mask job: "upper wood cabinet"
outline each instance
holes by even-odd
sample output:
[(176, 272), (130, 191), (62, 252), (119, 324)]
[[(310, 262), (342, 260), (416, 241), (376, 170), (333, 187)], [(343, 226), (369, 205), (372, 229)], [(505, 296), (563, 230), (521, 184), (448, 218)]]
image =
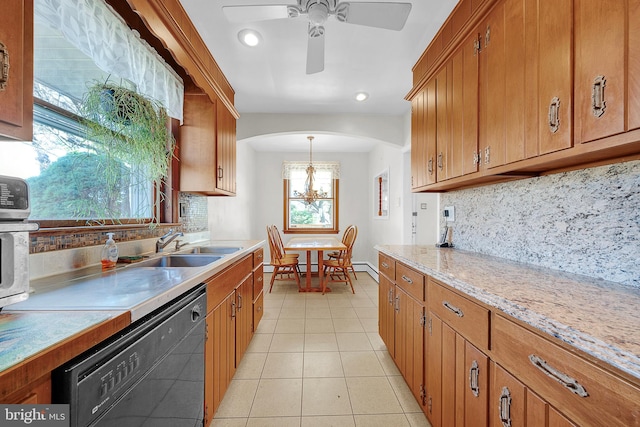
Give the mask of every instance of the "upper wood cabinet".
[[(461, 0), (414, 68), (414, 88), (406, 97), (412, 101), (433, 81), (437, 81), (437, 157), (443, 161), (438, 164), (436, 181), (419, 186), (413, 181), (413, 191), (443, 191), (581, 167), (604, 161), (615, 163), (640, 152), (640, 0), (622, 0), (612, 3), (605, 0), (578, 0), (558, 2), (539, 0)], [(412, 142), (425, 139), (420, 134), (424, 128), (412, 128)], [(472, 85), (475, 65), (477, 67), (476, 94)], [(474, 115), (472, 109), (474, 95), (477, 99)], [(411, 171), (413, 176), (421, 176), (420, 170)], [(446, 80), (446, 91), (440, 84)], [(476, 55), (470, 57), (465, 49)], [(477, 141), (472, 140), (476, 131)]]
[(34, 15), (33, 0), (5, 0), (2, 4), (2, 13), (0, 13), (0, 140), (4, 137), (26, 141), (30, 141), (33, 136), (33, 42), (34, 35), (33, 22)]
[(434, 80), (426, 85), (415, 97), (412, 101), (412, 123), (411, 180), (411, 184), (413, 189), (419, 188), (436, 182), (436, 150), (437, 136), (436, 131), (437, 127), (436, 118), (436, 81)]
[(229, 113), (224, 104), (211, 101), (205, 93), (186, 93), (184, 103), (184, 122), (180, 130), (180, 147), (179, 154), (180, 176), (180, 191), (209, 195), (235, 195), (235, 163), (236, 159), (235, 142), (235, 118)]

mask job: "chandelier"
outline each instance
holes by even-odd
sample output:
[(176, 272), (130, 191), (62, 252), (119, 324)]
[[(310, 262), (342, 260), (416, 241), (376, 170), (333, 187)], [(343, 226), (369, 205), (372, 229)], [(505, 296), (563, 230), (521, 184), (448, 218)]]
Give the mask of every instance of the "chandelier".
[(305, 192), (301, 193), (294, 189), (294, 196), (297, 197), (302, 198), (304, 202), (308, 205), (314, 203), (319, 199), (327, 197), (327, 193), (323, 191), (318, 191), (313, 188), (314, 183), (315, 169), (313, 166), (312, 157), (312, 142), (314, 138), (312, 135), (307, 137), (310, 143), (310, 147), (309, 164), (306, 169), (307, 177), (305, 181)]

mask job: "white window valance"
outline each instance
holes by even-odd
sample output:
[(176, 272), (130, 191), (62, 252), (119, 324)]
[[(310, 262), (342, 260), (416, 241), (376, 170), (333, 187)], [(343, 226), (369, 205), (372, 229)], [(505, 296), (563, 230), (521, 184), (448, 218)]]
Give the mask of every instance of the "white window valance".
[(36, 20), (61, 32), (67, 40), (85, 54), (94, 60), (95, 64), (104, 71), (131, 81), (135, 84), (138, 92), (161, 103), (167, 110), (169, 116), (182, 120), (183, 114), (184, 84), (180, 77), (137, 32), (131, 30), (117, 13), (102, 0), (36, 0), (34, 4)]
[[(291, 179), (291, 172), (295, 170), (298, 171), (306, 171), (307, 167), (309, 166), (309, 162), (303, 161), (284, 161), (282, 168), (282, 179)], [(316, 170), (329, 170), (332, 174), (332, 179), (340, 179), (340, 162), (315, 162), (314, 160), (313, 165)]]

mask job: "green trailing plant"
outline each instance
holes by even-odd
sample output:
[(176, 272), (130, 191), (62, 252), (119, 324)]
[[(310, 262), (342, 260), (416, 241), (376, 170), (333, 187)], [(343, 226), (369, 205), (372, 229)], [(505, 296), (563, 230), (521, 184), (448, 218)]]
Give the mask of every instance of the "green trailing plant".
[(90, 87), (83, 100), (82, 111), (87, 131), (87, 138), (101, 145), (105, 152), (118, 160), (133, 165), (144, 167), (146, 175), (154, 181), (166, 176), (176, 142), (168, 128), (168, 117), (165, 109), (161, 104), (125, 87), (108, 83), (97, 83)]
[(157, 182), (166, 177), (175, 147), (175, 140), (169, 129), (167, 112), (159, 102), (150, 99), (130, 89), (108, 82), (96, 82), (89, 87), (83, 99), (81, 110), (84, 125), (87, 131), (86, 139), (95, 144), (95, 151), (101, 153), (103, 175), (102, 180), (107, 187), (107, 192), (117, 192), (122, 185), (121, 181), (123, 164), (135, 171), (142, 182)]

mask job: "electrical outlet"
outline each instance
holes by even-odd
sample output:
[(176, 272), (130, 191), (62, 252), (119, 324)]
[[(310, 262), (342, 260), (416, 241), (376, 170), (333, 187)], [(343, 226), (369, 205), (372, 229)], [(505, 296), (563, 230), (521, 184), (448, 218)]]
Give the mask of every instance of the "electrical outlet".
[(448, 207), (444, 207), (443, 214), (444, 218), (445, 216), (445, 221), (450, 222), (454, 222), (455, 220), (455, 211), (453, 206), (446, 206)]

